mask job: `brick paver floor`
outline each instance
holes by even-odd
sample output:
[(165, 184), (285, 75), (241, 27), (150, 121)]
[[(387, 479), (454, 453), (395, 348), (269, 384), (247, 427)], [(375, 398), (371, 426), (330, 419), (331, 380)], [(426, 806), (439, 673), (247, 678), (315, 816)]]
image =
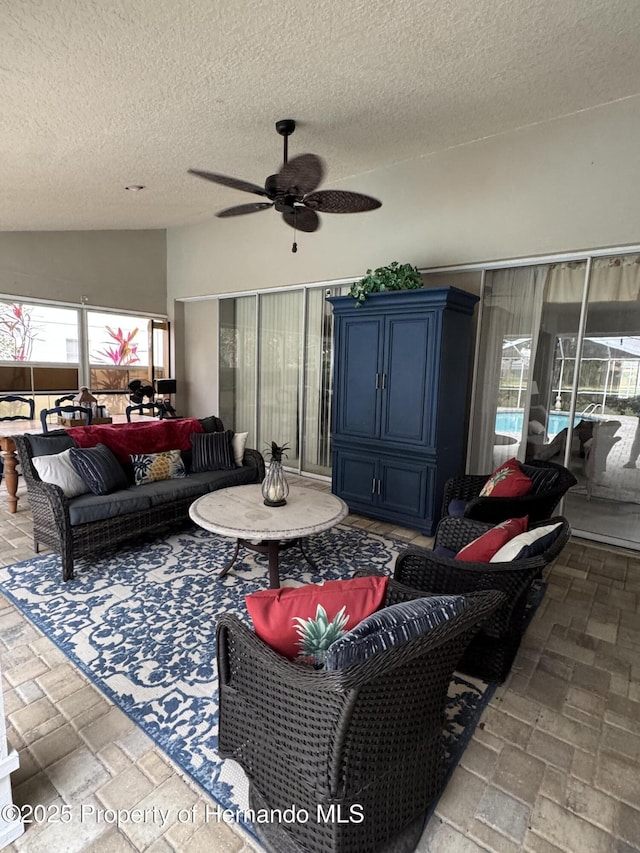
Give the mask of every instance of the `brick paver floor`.
[[(419, 844), (420, 853), (456, 853), (530, 851), (534, 853), (626, 853), (640, 848), (640, 555), (572, 540), (548, 573), (548, 591), (529, 628), (508, 681), (496, 691)], [(80, 674), (67, 659), (6, 600), (0, 597), (0, 654), (9, 745), (19, 751), (20, 767), (12, 776), (14, 802), (20, 806), (34, 805), (72, 809), (73, 822), (35, 823), (6, 850), (28, 853), (117, 853), (134, 850), (152, 853), (249, 853), (253, 844), (235, 828), (207, 817), (216, 805), (180, 772), (129, 719)], [(0, 490), (0, 563), (5, 564), (32, 557), (28, 502), (21, 486), (20, 512), (9, 516)], [(351, 515), (346, 522), (427, 546), (431, 542), (414, 532)], [(101, 809), (146, 809), (144, 822), (113, 825), (100, 818)], [(324, 484), (307, 480), (309, 487), (325, 488)]]

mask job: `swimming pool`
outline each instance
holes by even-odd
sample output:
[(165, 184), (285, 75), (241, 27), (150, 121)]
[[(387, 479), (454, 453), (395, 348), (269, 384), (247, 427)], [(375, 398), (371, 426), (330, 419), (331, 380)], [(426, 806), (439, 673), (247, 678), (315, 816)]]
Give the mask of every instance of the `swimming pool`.
[[(523, 418), (523, 410), (508, 410), (496, 412), (495, 433), (504, 433), (517, 435), (521, 435)], [(568, 426), (569, 418), (569, 412), (551, 412), (549, 415), (549, 421), (547, 427), (549, 437), (552, 437)], [(579, 422), (581, 418), (576, 416), (574, 420), (574, 427)]]

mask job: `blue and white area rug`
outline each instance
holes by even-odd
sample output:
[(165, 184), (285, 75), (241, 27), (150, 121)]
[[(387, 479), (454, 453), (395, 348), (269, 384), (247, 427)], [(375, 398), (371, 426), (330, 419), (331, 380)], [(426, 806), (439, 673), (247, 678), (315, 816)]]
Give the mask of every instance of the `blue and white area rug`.
[[(268, 588), (266, 557), (246, 551), (223, 581), (216, 574), (229, 559), (235, 544), (196, 527), (159, 541), (137, 546), (108, 557), (76, 561), (76, 580), (63, 584), (58, 556), (44, 555), (0, 569), (0, 589), (78, 668), (155, 741), (161, 749), (223, 807), (243, 812), (249, 808), (246, 776), (236, 763), (217, 758), (218, 701), (215, 630), (220, 615), (233, 611), (249, 622), (243, 598), (248, 593)], [(389, 573), (403, 543), (353, 527), (339, 526), (312, 538), (306, 547), (320, 569), (316, 573), (295, 547), (281, 555), (280, 575), (284, 586), (350, 577), (357, 568)], [(455, 767), (491, 694), (492, 687), (456, 676), (451, 684), (445, 738), (449, 772)]]

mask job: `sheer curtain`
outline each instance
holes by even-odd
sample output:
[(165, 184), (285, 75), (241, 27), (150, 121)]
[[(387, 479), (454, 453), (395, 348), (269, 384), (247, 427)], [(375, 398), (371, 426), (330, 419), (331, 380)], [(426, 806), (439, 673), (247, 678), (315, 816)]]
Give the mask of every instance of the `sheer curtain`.
[(273, 442), (289, 444), (285, 465), (297, 467), (299, 460), (300, 381), (301, 377), (303, 328), (303, 304), (304, 294), (301, 290), (260, 295), (259, 342), (258, 431), (258, 449), (262, 451)]
[[(476, 378), (475, 405), (471, 424), (469, 466), (469, 473), (487, 473), (493, 470), (496, 464), (510, 456), (524, 457), (524, 443), (522, 437), (527, 419), (530, 398), (529, 365), (534, 360), (548, 266), (544, 265), (488, 271), (485, 278)], [(503, 434), (496, 430), (496, 417), (499, 407), (513, 411), (514, 419), (511, 428)], [(513, 366), (520, 360), (519, 370)]]
[(219, 412), (225, 426), (239, 432), (248, 431), (248, 446), (255, 447), (256, 383), (256, 296), (242, 297), (220, 300), (220, 312), (219, 393), (220, 397)]
[(333, 314), (330, 303), (325, 299), (327, 295), (341, 295), (342, 287), (311, 289), (307, 291), (307, 317), (305, 343), (305, 394), (303, 432), (303, 453), (302, 468), (306, 471), (327, 476), (331, 474), (331, 449), (330, 434), (331, 426), (333, 327)]

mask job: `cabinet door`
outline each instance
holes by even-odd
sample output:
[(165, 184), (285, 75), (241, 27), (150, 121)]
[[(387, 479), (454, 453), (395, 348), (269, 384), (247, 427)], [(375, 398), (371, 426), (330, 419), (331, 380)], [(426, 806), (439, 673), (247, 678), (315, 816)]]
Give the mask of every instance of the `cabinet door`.
[(369, 454), (363, 453), (362, 454), (339, 450), (334, 452), (332, 476), (333, 480), (333, 491), (350, 505), (371, 505), (377, 500), (376, 487), (378, 480), (376, 476), (377, 470), (377, 459)]
[(423, 462), (413, 462), (387, 458), (382, 457), (379, 464), (379, 473), (381, 484), (380, 495), (378, 499), (385, 512), (408, 521), (412, 518), (424, 523), (426, 516), (431, 514), (430, 497), (433, 490), (433, 470)]
[(337, 396), (335, 431), (342, 434), (364, 437), (378, 437), (380, 428), (380, 366), (382, 362), (384, 321), (380, 318), (363, 318), (345, 317), (340, 319), (339, 342), (339, 349), (336, 354), (337, 362), (337, 379), (335, 392)]
[(435, 439), (436, 403), (437, 396), (435, 355), (439, 330), (435, 311), (415, 316), (391, 316), (386, 319), (382, 399), (381, 430), (380, 437), (385, 440), (432, 447)]

